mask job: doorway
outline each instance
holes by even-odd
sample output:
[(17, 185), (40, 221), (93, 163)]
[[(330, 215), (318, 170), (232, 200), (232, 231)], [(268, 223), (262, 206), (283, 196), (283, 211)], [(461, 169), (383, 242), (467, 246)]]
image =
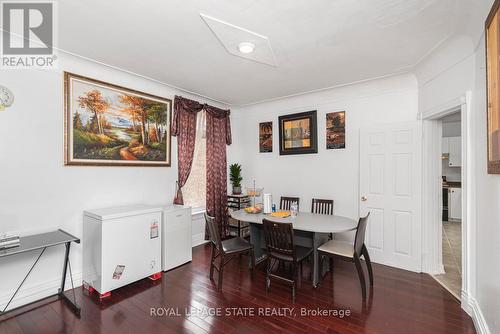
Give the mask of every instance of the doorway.
[(444, 273), (434, 275), (434, 278), (458, 299), (460, 299), (462, 283), (462, 180), (462, 152), (461, 113), (459, 111), (445, 116), (438, 120), (441, 124), (441, 154), (442, 202), (441, 255)]
[[(471, 114), (471, 92), (467, 91), (464, 95), (451, 100), (447, 103), (435, 108), (427, 110), (421, 114), (423, 133), (423, 161), (422, 165), (423, 171), (422, 250), (422, 271), (435, 277), (446, 274), (443, 258), (443, 239), (446, 247), (446, 234), (443, 238), (443, 199), (443, 123), (443, 119), (453, 114), (460, 113), (460, 159), (461, 163), (460, 172), (460, 189), (459, 204), (454, 207), (460, 210), (460, 247), (455, 246), (455, 249), (461, 249), (460, 255), (455, 256), (457, 262), (460, 269), (461, 282), (459, 291), (455, 288), (454, 296), (458, 297), (464, 310), (471, 314), (473, 307), (470, 295), (475, 281), (474, 270), (474, 265), (472, 261), (473, 241), (470, 236), (473, 228), (470, 224), (475, 214), (474, 202), (470, 200), (475, 197), (474, 178), (475, 162), (468, 157), (471, 147), (470, 138), (474, 137), (473, 126), (473, 118)], [(450, 249), (454, 245), (450, 242)]]

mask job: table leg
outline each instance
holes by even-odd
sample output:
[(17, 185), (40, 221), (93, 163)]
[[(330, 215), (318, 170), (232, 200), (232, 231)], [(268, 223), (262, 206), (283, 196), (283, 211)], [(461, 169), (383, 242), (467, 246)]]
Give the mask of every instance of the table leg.
[(317, 287), (318, 286), (319, 278), (318, 279), (319, 275), (318, 273), (319, 269), (319, 262), (318, 253), (317, 249), (319, 245), (318, 234), (319, 233), (313, 233), (313, 287)]
[[(74, 313), (78, 316), (80, 316), (81, 310), (79, 306), (77, 304), (75, 295), (74, 295), (74, 299), (73, 301), (67, 297), (64, 291), (67, 271), (69, 265), (69, 257), (71, 242), (68, 242), (64, 245), (66, 246), (65, 253), (63, 271), (61, 283), (61, 286), (58, 292), (58, 294), (72, 309)], [(73, 293), (74, 293), (73, 280), (71, 270), (71, 266), (70, 269), (70, 276), (71, 282), (73, 289)]]
[(317, 232), (313, 233), (313, 268), (313, 287), (317, 288), (319, 284), (320, 271), (319, 264), (319, 255), (317, 249), (320, 245), (324, 243), (328, 238), (328, 236), (323, 233), (315, 233)]
[(266, 259), (266, 254), (263, 252), (262, 247), (262, 227), (257, 224), (252, 224), (251, 222), (250, 227), (250, 239), (251, 243), (254, 247), (255, 260), (255, 264), (259, 264), (260, 263)]

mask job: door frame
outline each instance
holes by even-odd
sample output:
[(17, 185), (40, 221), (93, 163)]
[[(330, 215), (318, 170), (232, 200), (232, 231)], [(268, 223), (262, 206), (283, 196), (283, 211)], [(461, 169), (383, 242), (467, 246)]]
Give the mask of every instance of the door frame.
[(461, 111), (461, 135), (462, 165), (461, 169), (462, 199), (462, 279), (461, 298), (462, 308), (470, 314), (470, 296), (474, 295), (475, 279), (474, 261), (472, 260), (473, 244), (471, 226), (470, 222), (474, 220), (475, 212), (475, 201), (474, 172), (475, 166), (474, 161), (470, 157), (473, 119), (471, 113), (471, 92), (467, 90), (465, 94), (437, 108), (425, 112), (419, 116), (423, 123), (423, 200), (422, 207), (423, 211), (422, 260), (423, 271), (432, 275), (440, 274), (444, 272), (442, 257), (442, 186), (441, 182), (442, 168), (441, 152), (442, 146), (442, 125), (441, 118), (457, 111)]

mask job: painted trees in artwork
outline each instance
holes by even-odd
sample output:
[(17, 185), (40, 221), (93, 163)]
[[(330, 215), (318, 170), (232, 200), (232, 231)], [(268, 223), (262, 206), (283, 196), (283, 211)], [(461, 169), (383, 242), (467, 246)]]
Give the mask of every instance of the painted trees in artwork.
[(101, 115), (105, 113), (111, 104), (107, 101), (106, 101), (99, 90), (94, 89), (87, 92), (83, 95), (78, 97), (78, 103), (81, 108), (85, 108), (89, 110), (94, 114), (93, 118), (90, 123), (91, 130), (96, 133), (100, 134), (104, 134), (104, 128), (102, 122)]
[(168, 113), (167, 107), (165, 104), (153, 101), (150, 101), (146, 106), (148, 117), (149, 122), (153, 123), (154, 127), (150, 131), (151, 136), (155, 138), (153, 139), (159, 143), (163, 142), (165, 129), (163, 129), (163, 125), (167, 123), (167, 111)]
[(77, 112), (75, 112), (73, 119), (73, 125), (74, 129), (81, 130), (83, 130), (84, 127), (82, 122), (80, 114)]
[(72, 117), (73, 125), (73, 154), (75, 158), (91, 160), (128, 160), (163, 161), (167, 159), (168, 132), (170, 105), (136, 95), (90, 88), (85, 90), (75, 97), (76, 105), (83, 110), (75, 110)]
[(167, 122), (167, 105), (159, 102), (149, 100), (135, 96), (123, 94), (119, 98), (121, 103), (127, 106), (124, 110), (129, 113), (133, 123), (134, 129), (136, 120), (140, 124), (141, 140), (142, 144), (146, 145), (150, 144), (150, 141), (155, 141), (161, 143), (164, 137), (165, 130), (162, 125)]
[(119, 99), (122, 104), (127, 105), (127, 109), (123, 110), (130, 113), (132, 119), (138, 120), (140, 124), (141, 140), (143, 145), (148, 145), (148, 138), (146, 129), (147, 115), (147, 111), (145, 107), (148, 101), (140, 97), (124, 94), (120, 95)]

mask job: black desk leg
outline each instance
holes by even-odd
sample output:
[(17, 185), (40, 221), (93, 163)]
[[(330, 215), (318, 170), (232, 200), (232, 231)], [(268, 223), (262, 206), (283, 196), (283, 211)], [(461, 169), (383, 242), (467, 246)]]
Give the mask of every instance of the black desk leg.
[[(61, 285), (58, 294), (71, 308), (75, 314), (79, 317), (81, 312), (81, 310), (79, 306), (78, 306), (76, 302), (76, 298), (74, 290), (73, 281), (71, 270), (71, 267), (69, 261), (69, 255), (71, 243), (72, 242), (68, 242), (64, 245), (66, 246), (65, 254), (63, 271)], [(68, 266), (69, 266), (70, 272), (70, 277), (73, 290), (73, 295), (74, 299), (73, 301), (67, 297), (64, 291), (67, 271)]]

